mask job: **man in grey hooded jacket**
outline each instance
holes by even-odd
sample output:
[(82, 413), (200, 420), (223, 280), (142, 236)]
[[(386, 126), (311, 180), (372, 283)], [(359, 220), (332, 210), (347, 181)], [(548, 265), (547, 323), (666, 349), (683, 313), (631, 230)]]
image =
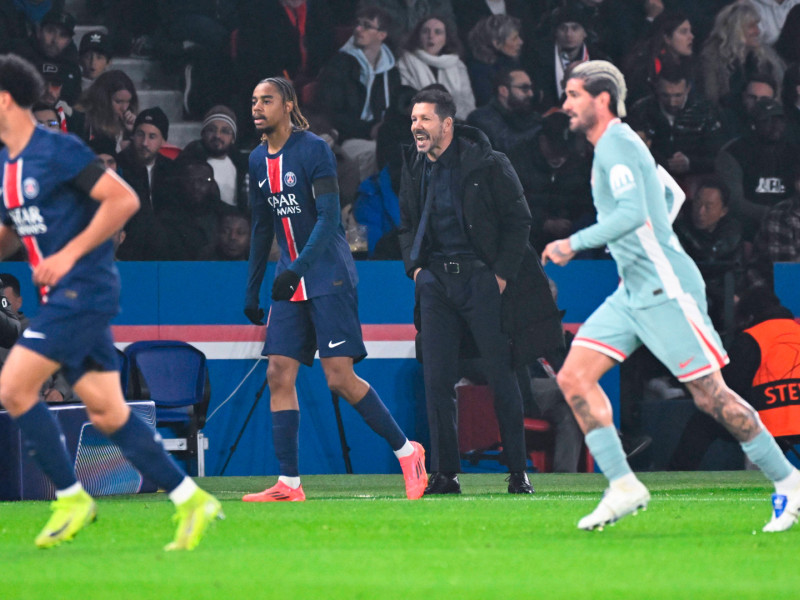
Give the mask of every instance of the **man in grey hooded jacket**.
[(356, 26), (352, 36), (329, 62), (320, 74), (316, 100), (321, 110), (327, 114), (339, 135), (337, 140), (344, 154), (358, 162), (361, 181), (378, 170), (375, 160), (375, 141), (378, 129), (392, 93), (400, 84), (400, 76), (395, 63), (395, 57), (387, 43), (390, 18), (386, 12), (376, 6), (358, 10), (356, 17)]

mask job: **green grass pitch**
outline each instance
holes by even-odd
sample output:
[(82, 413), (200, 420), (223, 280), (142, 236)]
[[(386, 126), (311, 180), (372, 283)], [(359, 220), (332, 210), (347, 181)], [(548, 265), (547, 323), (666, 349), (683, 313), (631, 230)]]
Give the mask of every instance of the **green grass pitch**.
[(164, 494), (99, 498), (99, 520), (80, 533), (74, 541), (50, 550), (38, 550), (32, 542), (48, 515), (47, 502), (0, 502), (0, 600), (235, 599), (506, 599), (513, 598), (628, 599), (800, 599), (800, 572), (793, 563), (800, 545), (800, 525), (783, 534), (763, 534), (760, 530), (769, 517), (771, 485), (758, 472), (654, 473), (641, 475), (653, 495), (649, 509), (599, 533), (576, 530), (577, 519), (594, 509), (606, 481), (601, 475), (534, 475), (535, 496), (506, 495), (504, 477), (499, 474), (463, 474), (463, 495), (406, 501), (400, 475), (305, 476), (306, 503), (254, 504), (240, 502), (241, 494), (262, 489), (275, 478), (207, 478), (200, 482), (222, 500), (227, 519), (212, 526), (200, 546), (192, 552), (166, 553), (161, 548), (172, 538), (172, 506)]

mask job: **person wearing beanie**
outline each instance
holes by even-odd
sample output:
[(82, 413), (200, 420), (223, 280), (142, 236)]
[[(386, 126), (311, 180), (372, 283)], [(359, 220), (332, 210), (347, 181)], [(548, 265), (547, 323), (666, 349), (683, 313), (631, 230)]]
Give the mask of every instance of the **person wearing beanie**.
[(205, 160), (214, 169), (214, 178), (219, 187), (221, 200), (227, 204), (243, 210), (247, 207), (248, 196), (247, 191), (247, 177), (248, 167), (246, 155), (239, 152), (236, 147), (237, 133), (237, 122), (235, 114), (228, 106), (216, 105), (209, 109), (203, 119), (200, 139), (189, 142), (179, 157), (191, 157)]

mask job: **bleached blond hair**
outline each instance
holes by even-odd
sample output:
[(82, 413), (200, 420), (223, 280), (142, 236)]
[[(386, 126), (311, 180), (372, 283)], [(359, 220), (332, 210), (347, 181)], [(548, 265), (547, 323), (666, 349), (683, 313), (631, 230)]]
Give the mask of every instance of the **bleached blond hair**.
[(627, 88), (623, 74), (615, 65), (607, 61), (599, 60), (591, 60), (578, 64), (569, 75), (569, 79), (578, 79), (582, 80), (584, 88), (591, 96), (595, 97), (605, 90), (610, 96), (609, 108), (614, 115), (621, 117), (626, 117), (625, 100), (627, 96)]

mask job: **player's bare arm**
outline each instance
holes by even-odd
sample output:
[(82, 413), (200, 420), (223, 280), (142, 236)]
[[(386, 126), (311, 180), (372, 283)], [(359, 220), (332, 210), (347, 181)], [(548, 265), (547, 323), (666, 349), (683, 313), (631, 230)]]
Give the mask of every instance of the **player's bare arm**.
[(0, 224), (0, 260), (4, 259), (8, 256), (12, 255), (20, 246), (21, 242), (14, 229), (8, 226)]
[(108, 239), (117, 231), (123, 227), (127, 221), (139, 208), (139, 199), (133, 190), (117, 175), (107, 169), (93, 187), (90, 194), (93, 199), (99, 202), (100, 206), (94, 216), (85, 229), (60, 250), (41, 261), (33, 270), (33, 281), (38, 285), (55, 286), (79, 259)]
[(546, 265), (549, 260), (555, 264), (561, 266), (566, 265), (576, 254), (572, 249), (569, 239), (565, 239), (557, 240), (547, 244), (542, 254), (542, 265)]

